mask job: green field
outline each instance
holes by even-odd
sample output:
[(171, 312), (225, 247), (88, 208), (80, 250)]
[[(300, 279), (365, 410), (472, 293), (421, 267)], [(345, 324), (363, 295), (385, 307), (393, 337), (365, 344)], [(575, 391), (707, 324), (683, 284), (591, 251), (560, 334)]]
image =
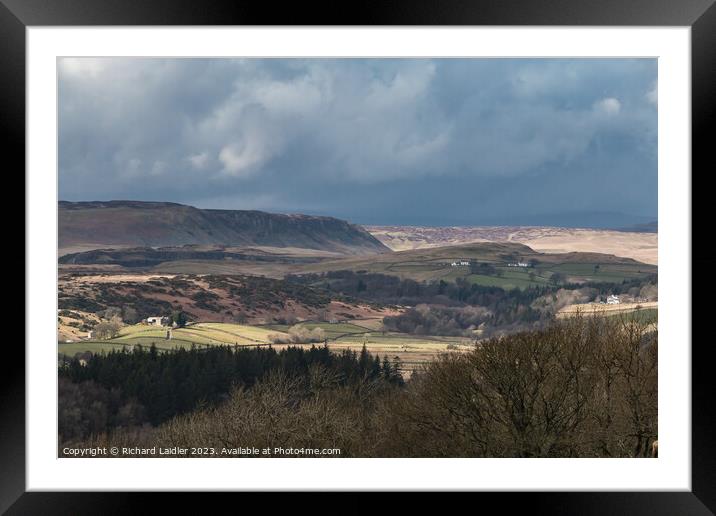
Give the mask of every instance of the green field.
[[(290, 329), (289, 325), (252, 326), (226, 323), (198, 323), (179, 329), (175, 329), (171, 340), (166, 339), (166, 329), (138, 325), (123, 327), (118, 336), (110, 340), (67, 343), (58, 343), (59, 354), (71, 357), (80, 352), (105, 353), (124, 350), (131, 351), (135, 345), (150, 347), (153, 343), (160, 352), (195, 346), (234, 345), (268, 345), (270, 335), (284, 332)], [(411, 369), (419, 364), (432, 359), (438, 354), (453, 350), (467, 350), (471, 345), (470, 339), (462, 337), (451, 337), (411, 335), (381, 331), (351, 323), (306, 322), (302, 324), (309, 329), (321, 328), (325, 331), (329, 347), (335, 351), (351, 349), (357, 352), (365, 344), (370, 353), (400, 359), (404, 369)], [(279, 344), (274, 346), (280, 349), (290, 344)]]
[[(300, 324), (310, 330), (317, 328), (323, 329), (325, 334), (328, 339), (335, 339), (341, 336), (353, 334), (362, 334), (362, 333), (374, 331), (369, 328), (349, 323), (337, 323), (315, 322), (305, 322)], [(268, 333), (287, 332), (291, 325), (282, 325), (274, 324), (260, 327), (272, 330)]]
[(372, 332), (364, 334), (357, 334), (347, 335), (337, 338), (334, 342), (350, 342), (362, 344), (363, 342), (376, 344), (409, 345), (424, 346), (434, 344), (467, 343), (469, 339), (462, 337), (434, 336), (412, 335), (390, 332)]
[(523, 289), (532, 286), (538, 286), (547, 284), (549, 280), (548, 277), (539, 276), (545, 272), (531, 269), (535, 274), (531, 278), (529, 274), (530, 271), (520, 270), (505, 267), (497, 269), (503, 272), (501, 276), (484, 275), (476, 274), (468, 274), (464, 276), (469, 282), (484, 286), (496, 286), (507, 290), (517, 288)]
[[(388, 253), (367, 258), (355, 258), (327, 261), (296, 267), (293, 272), (300, 273), (314, 272), (318, 273), (336, 270), (348, 270), (387, 274), (418, 281), (453, 281), (458, 278), (464, 278), (473, 283), (488, 286), (497, 286), (505, 289), (524, 288), (548, 284), (553, 273), (561, 273), (568, 282), (584, 282), (588, 281), (621, 283), (622, 281), (646, 276), (657, 272), (657, 267), (627, 259), (593, 253), (539, 253), (522, 244), (504, 243), (478, 243), (456, 246), (421, 249)], [(498, 271), (499, 275), (472, 274), (469, 266), (451, 266), (452, 261), (469, 260), (490, 265)], [(524, 268), (510, 267), (506, 264), (516, 261), (528, 262), (533, 259), (538, 261), (534, 267)]]
[(106, 341), (83, 341), (81, 342), (66, 343), (62, 342), (58, 344), (58, 352), (67, 356), (73, 356), (77, 353), (89, 351), (93, 353), (108, 353), (112, 351), (120, 351), (128, 346), (118, 343), (114, 343)]
[(619, 313), (607, 316), (610, 317), (616, 317), (625, 320), (630, 321), (634, 321), (642, 323), (658, 323), (658, 309), (641, 309), (625, 313)]
[(144, 337), (140, 337), (131, 341), (114, 339), (99, 341), (88, 340), (79, 342), (67, 343), (62, 342), (58, 344), (58, 353), (71, 357), (80, 352), (103, 353), (108, 353), (112, 351), (132, 350), (134, 346), (140, 345), (147, 348), (153, 345), (160, 351), (174, 350), (181, 348), (189, 349), (193, 345), (201, 347), (201, 344), (187, 340), (181, 339), (176, 339), (168, 340)]
[[(495, 286), (508, 289), (544, 285), (553, 273), (562, 273), (569, 282), (618, 282), (657, 273), (657, 266), (600, 253), (540, 253), (522, 244), (503, 242), (483, 242), (451, 246), (419, 249), (339, 259), (325, 259), (311, 263), (287, 262), (253, 263), (217, 261), (179, 261), (160, 264), (163, 272), (264, 275), (268, 277), (281, 278), (288, 274), (322, 273), (330, 271), (347, 270), (386, 274), (419, 281), (453, 281), (459, 277), (480, 285)], [(452, 261), (469, 260), (495, 267), (502, 275), (471, 274), (468, 266), (451, 266)], [(537, 259), (537, 265), (533, 268), (508, 267), (507, 263), (518, 261), (528, 262)], [(530, 272), (534, 273), (533, 278), (529, 277)]]
[[(541, 269), (564, 274), (569, 278), (585, 281), (622, 283), (622, 281), (642, 277), (647, 274), (655, 272), (654, 266), (642, 264), (608, 264), (586, 263), (560, 263), (558, 264), (552, 264), (538, 265), (537, 269)], [(599, 269), (595, 271), (596, 265), (599, 265)]]
[(216, 341), (222, 342), (243, 344), (260, 343), (269, 343), (269, 335), (279, 333), (283, 330), (270, 329), (254, 326), (224, 323), (200, 323), (187, 327), (187, 330), (198, 332)]
[(79, 352), (89, 351), (94, 352), (108, 352), (113, 350), (130, 349), (136, 345), (148, 347), (154, 344), (159, 350), (168, 350), (180, 348), (188, 348), (193, 345), (202, 346), (233, 345), (264, 345), (270, 342), (269, 335), (281, 333), (280, 329), (273, 329), (244, 325), (220, 323), (196, 323), (186, 327), (172, 330), (172, 339), (166, 339), (167, 329), (140, 324), (123, 327), (116, 338), (105, 340), (91, 340), (69, 343), (59, 343), (59, 352), (71, 356)]
[[(533, 268), (497, 267), (501, 275), (462, 274), (466, 279), (472, 283), (487, 286), (496, 286), (504, 289), (525, 288), (532, 286), (541, 286), (549, 284), (551, 276), (557, 272), (563, 274), (568, 282), (595, 282), (620, 283), (626, 280), (639, 278), (654, 272), (652, 266), (642, 267), (629, 264), (600, 264), (598, 272), (595, 272), (596, 263), (565, 263), (563, 264), (539, 264)], [(452, 280), (461, 274), (457, 273), (447, 277)]]
[[(270, 334), (280, 333), (280, 329), (273, 330), (245, 325), (222, 323), (195, 323), (186, 327), (172, 330), (172, 340), (182, 340), (199, 344), (210, 345), (238, 344), (243, 345), (268, 343)], [(143, 344), (149, 340), (166, 340), (166, 329), (146, 326), (141, 324), (122, 328), (118, 337), (112, 340), (131, 344), (139, 342)]]

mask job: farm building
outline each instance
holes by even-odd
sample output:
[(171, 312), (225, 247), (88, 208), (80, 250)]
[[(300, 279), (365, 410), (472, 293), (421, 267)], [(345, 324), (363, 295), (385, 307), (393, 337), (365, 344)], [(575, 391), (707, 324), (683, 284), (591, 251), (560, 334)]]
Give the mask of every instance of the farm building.
[(620, 300), (618, 296), (614, 295), (611, 295), (607, 297), (606, 303), (611, 305), (620, 303)]
[(161, 326), (168, 324), (168, 318), (166, 317), (158, 316), (155, 316), (151, 317), (147, 317), (145, 320), (146, 323), (150, 325)]
[(523, 268), (529, 267), (529, 264), (524, 262), (518, 262), (514, 263), (508, 263), (508, 267), (525, 267)]
[(450, 264), (452, 267), (461, 266), (468, 266), (470, 265), (469, 261), (463, 260), (459, 260), (461, 261), (454, 261)]

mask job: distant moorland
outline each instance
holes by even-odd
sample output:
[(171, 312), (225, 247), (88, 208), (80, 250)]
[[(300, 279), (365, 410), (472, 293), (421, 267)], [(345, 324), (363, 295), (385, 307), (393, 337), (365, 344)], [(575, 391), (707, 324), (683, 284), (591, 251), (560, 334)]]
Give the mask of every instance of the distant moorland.
[[(58, 363), (60, 378), (60, 440), (65, 444), (144, 442), (183, 446), (203, 440), (262, 446), (272, 440), (261, 435), (270, 421), (256, 407), (273, 406), (277, 431), (288, 444), (339, 446), (347, 456), (646, 456), (656, 435), (656, 360), (658, 305), (657, 233), (606, 230), (524, 227), (482, 227), (450, 228), (383, 226), (362, 227), (336, 218), (233, 210), (203, 210), (177, 204), (128, 201), (65, 203), (59, 204)], [(639, 392), (633, 392), (632, 374), (640, 375)]]

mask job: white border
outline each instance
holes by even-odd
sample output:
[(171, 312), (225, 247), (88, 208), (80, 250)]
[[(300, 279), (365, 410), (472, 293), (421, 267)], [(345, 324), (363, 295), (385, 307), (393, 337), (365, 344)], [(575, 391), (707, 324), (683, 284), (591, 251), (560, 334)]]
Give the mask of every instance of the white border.
[[(285, 28), (55, 28), (33, 27), (28, 28), (27, 99), (27, 258), (27, 490), (121, 490), (343, 489), (620, 490), (690, 490), (690, 405), (691, 310), (690, 305), (690, 31), (689, 27), (663, 28)], [(333, 459), (329, 460), (255, 459), (214, 460), (204, 459), (56, 459), (56, 180), (56, 56), (78, 56), (476, 56), (565, 57), (650, 56), (659, 57), (659, 216), (660, 320), (659, 423), (660, 457), (655, 460), (623, 459)]]

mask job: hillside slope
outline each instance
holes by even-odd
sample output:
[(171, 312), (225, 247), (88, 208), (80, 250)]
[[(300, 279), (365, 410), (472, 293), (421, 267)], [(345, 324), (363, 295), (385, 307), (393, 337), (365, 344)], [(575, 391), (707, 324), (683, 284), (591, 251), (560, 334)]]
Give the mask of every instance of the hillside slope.
[(206, 245), (291, 247), (330, 251), (347, 255), (386, 253), (389, 249), (362, 228), (342, 220), (329, 217), (275, 214), (258, 211), (201, 209), (175, 203), (127, 201), (89, 202), (72, 202), (60, 201), (58, 208), (58, 229), (60, 254), (69, 250), (110, 247), (175, 246), (190, 244)]
[(365, 226), (366, 230), (383, 243), (394, 251), (460, 245), (477, 242), (514, 242), (524, 244), (537, 251), (548, 253), (581, 252), (593, 252), (631, 258), (638, 261), (654, 265), (658, 264), (658, 237), (656, 223), (642, 225), (643, 229), (634, 228), (621, 230), (578, 228), (512, 226), (438, 227), (403, 226)]
[[(620, 282), (635, 278), (643, 278), (658, 272), (658, 267), (628, 258), (601, 253), (587, 252), (548, 253), (538, 252), (523, 244), (514, 242), (479, 242), (467, 244), (406, 250), (369, 257), (351, 257), (292, 266), (294, 270), (286, 271), (296, 274), (318, 274), (336, 271), (349, 271), (390, 275), (417, 281), (454, 281), (459, 277), (474, 283), (505, 288), (536, 286), (548, 283), (555, 273), (559, 273), (564, 281), (577, 283), (590, 282)], [(515, 262), (523, 262), (532, 266), (514, 266)]]
[[(122, 311), (121, 317), (125, 322), (135, 323), (146, 317), (169, 314), (180, 309), (194, 322), (246, 322), (260, 324), (289, 320), (344, 319), (381, 319), (387, 315), (396, 315), (397, 310), (361, 302), (352, 302), (334, 299), (322, 291), (306, 286), (280, 280), (250, 276), (120, 274), (110, 275), (61, 275), (58, 282), (58, 316), (63, 316), (65, 310), (85, 314), (87, 319), (110, 308)], [(63, 335), (64, 339), (75, 339), (78, 335)]]

